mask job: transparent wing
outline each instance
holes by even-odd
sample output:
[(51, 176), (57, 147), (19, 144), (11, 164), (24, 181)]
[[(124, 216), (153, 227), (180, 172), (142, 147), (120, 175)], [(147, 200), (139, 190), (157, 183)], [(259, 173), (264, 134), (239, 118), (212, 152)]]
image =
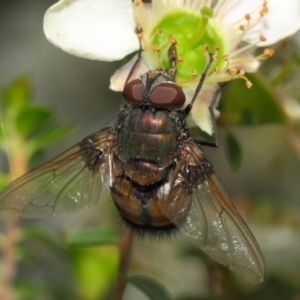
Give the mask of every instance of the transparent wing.
[[(265, 267), (262, 253), (253, 235), (237, 210), (229, 199), (220, 182), (213, 170), (209, 161), (199, 147), (194, 143), (187, 150), (187, 155), (179, 162), (180, 166), (174, 172), (171, 176), (170, 180), (173, 186), (185, 185), (189, 190), (190, 201), (185, 201), (185, 206), (180, 206), (182, 212), (188, 211), (187, 216), (184, 221), (176, 224), (176, 212), (171, 210), (177, 208), (178, 204), (172, 203), (167, 210), (163, 204), (162, 208), (167, 216), (178, 228), (181, 233), (190, 239), (193, 243), (218, 262), (226, 266), (239, 275), (254, 283), (260, 282), (264, 279)], [(173, 198), (177, 201), (176, 197)]]
[(107, 141), (111, 136), (111, 129), (106, 129), (89, 136), (79, 143), (48, 163), (44, 164), (14, 181), (0, 194), (0, 217), (15, 217), (19, 216), (30, 217), (40, 217), (51, 215), (73, 212), (92, 205), (98, 204), (111, 180), (111, 159), (112, 151)]

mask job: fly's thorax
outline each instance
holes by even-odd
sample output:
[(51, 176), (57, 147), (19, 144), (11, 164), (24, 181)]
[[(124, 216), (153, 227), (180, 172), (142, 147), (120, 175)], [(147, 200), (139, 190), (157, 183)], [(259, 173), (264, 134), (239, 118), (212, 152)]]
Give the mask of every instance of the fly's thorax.
[(123, 162), (127, 164), (131, 162), (141, 161), (156, 165), (156, 168), (169, 166), (178, 154), (178, 136), (185, 126), (179, 112), (162, 109), (156, 109), (148, 107), (135, 107), (128, 110), (129, 111), (124, 110), (120, 124), (123, 124), (118, 127), (116, 139), (117, 147), (117, 154)]

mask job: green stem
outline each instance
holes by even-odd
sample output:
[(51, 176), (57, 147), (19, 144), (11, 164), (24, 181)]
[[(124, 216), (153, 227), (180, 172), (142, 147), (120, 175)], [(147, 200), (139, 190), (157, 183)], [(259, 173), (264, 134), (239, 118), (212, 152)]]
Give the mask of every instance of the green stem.
[(203, 35), (205, 32), (207, 28), (208, 23), (210, 18), (213, 17), (213, 11), (212, 9), (207, 7), (203, 7), (201, 10), (201, 13), (202, 17), (198, 25), (198, 26), (192, 35), (189, 39), (189, 43), (191, 47), (191, 48), (195, 48), (201, 42)]

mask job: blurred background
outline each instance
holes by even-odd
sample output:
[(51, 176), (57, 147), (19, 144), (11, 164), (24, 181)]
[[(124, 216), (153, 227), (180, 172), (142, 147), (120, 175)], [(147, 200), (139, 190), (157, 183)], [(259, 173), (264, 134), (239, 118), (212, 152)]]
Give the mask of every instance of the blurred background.
[[(300, 152), (297, 137), (297, 121), (288, 118), (284, 121), (260, 122), (232, 124), (220, 119), (221, 148), (215, 149), (205, 148), (225, 188), (240, 212), (247, 221), (261, 248), (266, 261), (267, 273), (264, 283), (256, 285), (249, 284), (210, 260), (181, 237), (161, 241), (135, 240), (133, 247), (130, 275), (139, 274), (151, 278), (166, 290), (172, 299), (300, 299), (300, 156)], [(110, 124), (115, 117), (122, 102), (121, 95), (108, 89), (110, 77), (121, 64), (92, 61), (71, 56), (50, 44), (43, 35), (43, 17), (46, 10), (57, 1), (41, 0), (0, 0), (0, 86), (2, 91), (23, 74), (29, 76), (32, 88), (33, 102), (44, 105), (53, 111), (57, 124), (72, 124), (72, 131), (60, 142), (48, 146), (38, 158), (39, 163), (44, 162), (76, 143), (86, 136)], [(119, 255), (117, 243), (100, 246), (74, 247), (66, 242), (70, 234), (84, 228), (101, 228), (112, 230), (118, 238), (125, 226), (118, 226), (120, 221), (111, 201), (107, 201), (100, 205), (72, 215), (47, 218), (38, 220), (22, 220), (20, 226), (21, 243), (14, 254), (17, 262), (13, 287), (15, 299), (107, 299), (116, 278)], [(272, 58), (262, 67), (263, 82), (268, 82), (271, 76), (297, 53), (300, 38), (299, 34), (278, 47), (283, 47), (282, 56)], [(285, 99), (292, 95), (285, 89), (290, 81), (300, 78), (296, 59), (289, 73), (293, 78), (286, 76), (276, 84), (278, 106), (286, 116)], [(265, 101), (250, 94), (247, 88), (229, 87), (224, 92), (224, 104), (234, 98), (241, 102), (246, 97), (255, 97), (254, 101)], [(150, 299), (134, 285), (127, 284), (124, 299)], [(235, 153), (232, 154), (228, 137), (228, 132), (234, 137)], [(7, 162), (2, 154), (0, 164), (3, 172), (7, 172)], [(265, 115), (272, 114), (271, 106), (265, 106)], [(237, 165), (229, 158), (233, 156), (242, 162)], [(223, 104), (224, 114), (231, 111)], [(293, 93), (294, 99), (300, 98), (300, 93)], [(5, 233), (6, 223), (2, 221), (2, 227)], [(290, 85), (290, 89), (296, 90), (295, 85)], [(298, 110), (297, 101), (293, 109)]]

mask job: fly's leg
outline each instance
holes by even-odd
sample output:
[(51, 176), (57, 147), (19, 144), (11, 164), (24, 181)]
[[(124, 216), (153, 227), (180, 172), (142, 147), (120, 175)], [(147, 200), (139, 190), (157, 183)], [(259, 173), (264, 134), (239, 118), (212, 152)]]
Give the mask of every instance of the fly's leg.
[(85, 164), (86, 167), (91, 170), (97, 170), (101, 164), (101, 160), (104, 155), (104, 151), (102, 149), (98, 149), (96, 145), (96, 142), (95, 135), (93, 134), (83, 139), (79, 144), (80, 147), (82, 151), (82, 156), (84, 160)]
[(131, 69), (126, 79), (124, 86), (126, 86), (126, 85), (129, 81), (141, 59), (141, 55), (143, 50), (142, 49), (142, 35), (143, 31), (141, 27), (140, 28), (136, 28), (136, 33), (139, 40), (139, 45), (138, 56)]
[(213, 126), (213, 130), (215, 137), (215, 141), (208, 141), (196, 138), (193, 140), (198, 144), (203, 146), (218, 147), (219, 145), (219, 134), (214, 113), (214, 108), (219, 99), (221, 95), (221, 86), (215, 93), (211, 104), (209, 108), (210, 116), (211, 121)]
[(209, 108), (210, 116), (213, 127), (213, 129), (215, 137), (215, 141), (209, 141), (203, 140), (196, 138), (194, 140), (196, 143), (203, 146), (218, 147), (220, 142), (218, 128), (217, 129), (216, 119), (214, 113), (214, 107), (215, 107), (217, 102), (218, 102), (221, 95), (221, 89), (229, 82), (224, 82), (226, 83), (219, 84), (219, 88), (215, 93), (211, 104)]
[(198, 95), (201, 90), (206, 77), (212, 64), (214, 60), (213, 59), (213, 55), (211, 54), (209, 54), (209, 61), (206, 66), (202, 74), (201, 75), (199, 82), (197, 86), (194, 94), (191, 101), (188, 106), (187, 106), (184, 111), (186, 117), (187, 116), (189, 112), (190, 112), (195, 101)]

